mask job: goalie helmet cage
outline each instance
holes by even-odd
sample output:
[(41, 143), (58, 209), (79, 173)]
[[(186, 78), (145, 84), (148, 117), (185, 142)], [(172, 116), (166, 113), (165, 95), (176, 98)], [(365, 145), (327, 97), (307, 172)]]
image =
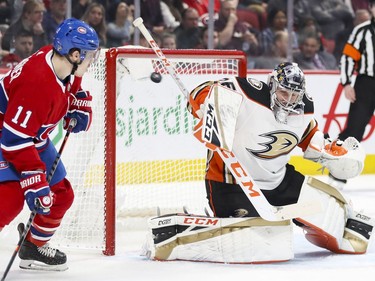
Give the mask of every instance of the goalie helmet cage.
[[(82, 134), (74, 134), (62, 157), (75, 193), (75, 201), (65, 217), (54, 238), (54, 242), (61, 246), (90, 249), (94, 248), (101, 249), (105, 255), (115, 255), (115, 227), (119, 228), (119, 217), (140, 217), (144, 219), (156, 215), (157, 210), (166, 200), (165, 212), (181, 212), (183, 204), (194, 205), (204, 210), (205, 194), (204, 182), (205, 148), (192, 137), (194, 119), (187, 111), (184, 97), (151, 48), (122, 47), (102, 50), (99, 60), (89, 68), (83, 79), (82, 86), (91, 92), (93, 99), (93, 120), (90, 130)], [(243, 51), (227, 50), (176, 50), (162, 49), (165, 55), (173, 65), (175, 70), (189, 91), (194, 87), (207, 80), (214, 80), (233, 75), (246, 77), (247, 73), (246, 55)], [(160, 83), (151, 82), (150, 74), (157, 71), (162, 77)], [(180, 150), (184, 155), (175, 156), (174, 144), (182, 142)], [(189, 194), (194, 190), (200, 190), (199, 200)], [(150, 196), (156, 203), (147, 203)], [(172, 100), (169, 105), (158, 104), (168, 102), (168, 98)], [(182, 126), (178, 127), (173, 124), (181, 122)], [(138, 126), (131, 131), (132, 123)], [(178, 188), (177, 194), (170, 191)], [(193, 155), (199, 150), (199, 156)], [(138, 109), (134, 108), (138, 101)], [(172, 203), (178, 206), (168, 206)]]

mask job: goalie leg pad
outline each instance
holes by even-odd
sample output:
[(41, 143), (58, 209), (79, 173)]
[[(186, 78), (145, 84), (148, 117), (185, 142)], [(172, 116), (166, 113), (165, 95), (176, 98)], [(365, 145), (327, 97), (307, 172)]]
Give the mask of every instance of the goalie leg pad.
[(267, 263), (291, 260), (294, 256), (292, 249), (292, 226), (289, 220), (285, 221), (272, 222), (266, 221), (260, 218), (222, 218), (175, 214), (153, 218), (149, 220), (149, 234), (142, 253), (151, 259), (160, 260), (180, 260), (214, 262), (229, 263)]
[(320, 198), (322, 205), (322, 210), (316, 214), (298, 218), (295, 219), (296, 224), (304, 229), (306, 239), (313, 244), (339, 254), (362, 254), (366, 252), (374, 224), (374, 220), (365, 215), (355, 212), (347, 202), (343, 195), (336, 189), (314, 178), (309, 178), (308, 183), (302, 187), (310, 192), (317, 194)]

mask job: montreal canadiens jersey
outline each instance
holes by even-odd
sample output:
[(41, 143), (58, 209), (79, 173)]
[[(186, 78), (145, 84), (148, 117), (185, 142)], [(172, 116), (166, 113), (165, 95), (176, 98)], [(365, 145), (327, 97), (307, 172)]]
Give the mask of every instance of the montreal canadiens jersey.
[(40, 169), (46, 170), (45, 164), (39, 157), (37, 149), (45, 144), (51, 131), (55, 128), (58, 123), (67, 113), (71, 91), (73, 94), (80, 89), (81, 78), (75, 78), (72, 85), (69, 80), (74, 77), (68, 77), (62, 82), (55, 74), (51, 60), (53, 55), (52, 46), (46, 46), (38, 51), (34, 54), (20, 62), (15, 68), (8, 72), (0, 82), (0, 123), (2, 162), (2, 166), (10, 162), (18, 172)]
[[(218, 83), (239, 93), (243, 96), (235, 129), (235, 133), (232, 151), (254, 180), (259, 185), (261, 189), (271, 190), (277, 187), (283, 179), (286, 169), (286, 165), (290, 159), (291, 152), (296, 146), (300, 146), (304, 152), (313, 134), (317, 129), (317, 125), (313, 115), (314, 108), (312, 99), (306, 94), (303, 99), (304, 104), (299, 110), (299, 114), (293, 112), (288, 116), (286, 125), (276, 121), (274, 113), (270, 107), (271, 101), (270, 91), (268, 85), (260, 81), (250, 78), (244, 78), (234, 77), (217, 81)], [(234, 177), (226, 167), (218, 154), (210, 150), (208, 154), (206, 179), (222, 182), (235, 183)], [(209, 81), (197, 87), (191, 92), (189, 100), (188, 109), (197, 117), (196, 112), (204, 101), (214, 81)]]

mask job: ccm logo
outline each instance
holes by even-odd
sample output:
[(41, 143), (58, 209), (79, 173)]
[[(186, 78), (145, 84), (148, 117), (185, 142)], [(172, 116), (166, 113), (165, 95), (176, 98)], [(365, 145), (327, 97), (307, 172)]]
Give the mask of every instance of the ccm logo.
[[(238, 162), (233, 153), (234, 152), (227, 152), (223, 150), (222, 149), (222, 154), (225, 159), (222, 159), (226, 162), (224, 163), (229, 167), (231, 171), (235, 176), (237, 181), (241, 184), (243, 188), (246, 188), (250, 197), (256, 197), (261, 195), (258, 191), (254, 190), (254, 185), (250, 178), (248, 176), (246, 172), (242, 167), (240, 163)], [(226, 158), (227, 161), (225, 161)]]
[(159, 227), (161, 225), (165, 225), (171, 223), (171, 219), (163, 219), (165, 220), (160, 220), (158, 223)]
[(165, 66), (171, 66), (170, 62), (168, 60), (163, 53), (157, 44), (154, 40), (150, 40), (149, 42), (152, 47), (157, 55), (162, 61)]
[(204, 139), (208, 141), (210, 141), (212, 137), (213, 123), (214, 116), (213, 115), (213, 111), (214, 109), (212, 105), (210, 104), (208, 104), (208, 108), (207, 113), (205, 125), (204, 135)]
[(188, 217), (184, 219), (184, 223), (186, 224), (203, 225), (215, 225), (217, 224), (219, 220), (218, 219), (202, 218), (200, 218)]

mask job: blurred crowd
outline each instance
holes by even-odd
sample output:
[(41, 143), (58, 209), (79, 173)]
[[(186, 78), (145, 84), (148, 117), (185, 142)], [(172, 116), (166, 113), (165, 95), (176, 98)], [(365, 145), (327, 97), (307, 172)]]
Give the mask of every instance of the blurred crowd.
[[(331, 70), (338, 69), (343, 46), (355, 26), (371, 18), (368, 8), (368, 0), (293, 0), (293, 32), (289, 35), (287, 27), (287, 0), (214, 0), (214, 16), (213, 49), (232, 49), (243, 50), (248, 55), (248, 69), (271, 69), (281, 62), (287, 60), (288, 48), (291, 42), (293, 59), (303, 69)], [(57, 27), (67, 16), (67, 0), (0, 0), (0, 67), (12, 67), (44, 45), (51, 44)], [(152, 33), (162, 48), (177, 49), (207, 49), (209, 36), (207, 25), (209, 0), (140, 0), (140, 13), (146, 26)], [(101, 48), (108, 48), (134, 44), (134, 28), (132, 24), (134, 17), (134, 0), (95, 1), (91, 0), (72, 0), (71, 5), (72, 17), (83, 20), (93, 27), (99, 35)], [(140, 40), (139, 44), (148, 48), (146, 40)]]

